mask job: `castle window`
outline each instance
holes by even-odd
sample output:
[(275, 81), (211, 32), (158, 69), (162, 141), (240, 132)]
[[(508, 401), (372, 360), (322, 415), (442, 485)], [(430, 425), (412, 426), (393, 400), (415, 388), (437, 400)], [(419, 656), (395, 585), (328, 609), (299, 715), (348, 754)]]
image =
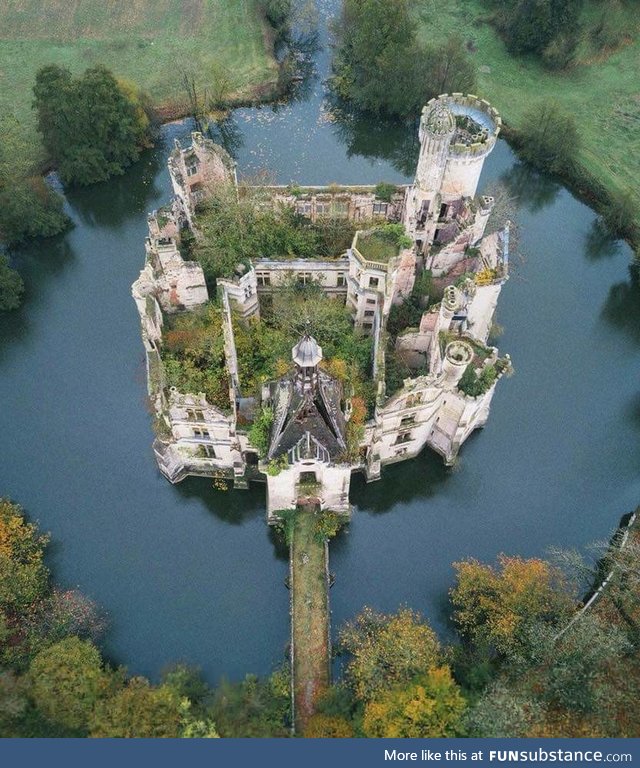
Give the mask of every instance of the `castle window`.
[(345, 273), (338, 273), (337, 276), (337, 287), (341, 287), (346, 285), (346, 277)]
[(363, 323), (363, 329), (367, 330), (368, 331), (372, 330), (372, 323)]
[(366, 310), (364, 313), (364, 317), (373, 317), (375, 313), (371, 310)]
[(209, 430), (208, 429), (200, 428), (195, 428), (194, 427), (193, 432), (194, 437), (204, 438), (208, 439), (210, 436)]
[(319, 216), (326, 216), (330, 215), (331, 211), (331, 203), (327, 201), (316, 201), (316, 214)]
[(256, 272), (257, 280), (257, 284), (263, 286), (267, 286), (271, 285), (270, 274), (266, 272)]
[(387, 203), (373, 202), (373, 216), (387, 216), (388, 205)]
[(377, 301), (375, 298), (367, 298), (365, 302), (369, 305), (376, 305)]
[(296, 211), (299, 215), (310, 216), (312, 211), (312, 205), (310, 201), (300, 201), (296, 203)]
[(198, 165), (197, 161), (193, 162), (193, 161), (186, 165), (186, 170), (187, 176), (191, 176), (195, 175), (198, 171)]
[(407, 432), (399, 434), (396, 440), (396, 444), (401, 444), (409, 442), (413, 439), (412, 438), (411, 432)]
[(201, 410), (196, 410), (195, 413), (195, 419), (199, 421), (204, 421), (204, 412)]
[(348, 216), (348, 203), (344, 201), (337, 201), (333, 203), (332, 212), (335, 217), (344, 218)]
[(409, 426), (414, 424), (415, 422), (416, 414), (413, 414), (402, 417), (400, 424), (401, 427), (404, 427)]
[(297, 280), (299, 284), (304, 285), (312, 281), (312, 272), (300, 272), (297, 276)]
[(213, 446), (209, 444), (207, 444), (203, 446), (205, 453), (208, 458), (212, 458), (215, 459), (216, 455), (215, 450)]
[(406, 448), (400, 448), (395, 451), (395, 455), (398, 456), (405, 455), (408, 451), (408, 449)]
[(439, 218), (441, 219), (445, 219), (447, 215), (448, 208), (447, 204), (442, 204), (440, 208)]
[(379, 284), (379, 278), (375, 277), (370, 277), (369, 280), (369, 288), (378, 288)]
[(187, 409), (186, 414), (187, 412), (187, 419), (190, 421), (194, 421), (196, 420), (196, 416), (195, 411), (191, 409)]

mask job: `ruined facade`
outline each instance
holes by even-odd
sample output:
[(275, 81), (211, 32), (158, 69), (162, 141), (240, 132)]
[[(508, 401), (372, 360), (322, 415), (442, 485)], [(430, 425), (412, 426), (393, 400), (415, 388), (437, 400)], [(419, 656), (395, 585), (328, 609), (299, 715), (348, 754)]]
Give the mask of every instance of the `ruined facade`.
[[(188, 311), (210, 300), (201, 266), (181, 257), (180, 244), (185, 232), (198, 237), (196, 206), (217, 183), (237, 184), (234, 164), (225, 151), (197, 133), (186, 150), (177, 146), (168, 161), (175, 197), (170, 207), (150, 215), (145, 266), (132, 291), (140, 314), (147, 361), (149, 388), (159, 427), (154, 449), (160, 470), (173, 483), (189, 475), (224, 477), (245, 488), (250, 479), (267, 482), (269, 519), (276, 520), (280, 509), (293, 509), (301, 498), (311, 498), (323, 508), (348, 514), (351, 472), (363, 471), (369, 481), (380, 478), (384, 465), (413, 457), (428, 446), (451, 464), (470, 432), (486, 423), (496, 384), (510, 364), (487, 342), (499, 293), (508, 276), (508, 228), (484, 237), (494, 200), (475, 196), (484, 161), (493, 148), (502, 123), (490, 104), (473, 96), (455, 94), (438, 97), (425, 106), (420, 123), (420, 153), (414, 182), (377, 196), (375, 187), (265, 187), (270, 204), (285, 205), (315, 221), (328, 217), (367, 222), (368, 229), (358, 231), (347, 251), (325, 259), (251, 259), (251, 265), (239, 265), (232, 278), (217, 280), (226, 366), (229, 376), (229, 409), (214, 407), (202, 393), (179, 392), (166, 386), (161, 353), (163, 318), (167, 313)], [(364, 424), (357, 457), (346, 450), (346, 431), (351, 415), (350, 394), (321, 367), (322, 350), (314, 338), (305, 335), (292, 350), (292, 369), (281, 379), (263, 384), (260, 397), (241, 391), (231, 318), (232, 309), (244, 319), (260, 315), (260, 296), (275, 292), (292, 273), (299, 281), (320, 280), (324, 291), (348, 307), (355, 327), (373, 337), (372, 377), (378, 390), (373, 416)], [(443, 291), (438, 304), (423, 295), (424, 311), (417, 327), (403, 329), (390, 348), (387, 324), (392, 307), (411, 295), (426, 275)], [(374, 221), (402, 223), (407, 236), (395, 252), (383, 258), (370, 247)], [(266, 454), (250, 443), (246, 424), (265, 406), (274, 414)], [(387, 391), (386, 363), (390, 353), (412, 372), (395, 391)]]

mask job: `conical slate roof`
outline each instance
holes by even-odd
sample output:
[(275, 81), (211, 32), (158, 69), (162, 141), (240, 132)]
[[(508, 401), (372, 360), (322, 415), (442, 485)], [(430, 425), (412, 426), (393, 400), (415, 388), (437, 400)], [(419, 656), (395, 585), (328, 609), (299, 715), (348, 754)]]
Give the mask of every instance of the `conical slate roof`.
[(292, 357), (295, 364), (304, 368), (317, 366), (322, 359), (322, 349), (311, 335), (305, 334), (299, 342), (292, 349)]

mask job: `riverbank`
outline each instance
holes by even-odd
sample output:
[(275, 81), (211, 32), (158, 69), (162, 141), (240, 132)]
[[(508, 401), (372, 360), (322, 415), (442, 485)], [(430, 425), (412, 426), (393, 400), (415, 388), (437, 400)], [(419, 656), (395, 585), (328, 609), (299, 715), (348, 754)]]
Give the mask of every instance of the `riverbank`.
[(601, 4), (586, 0), (582, 18), (583, 32), (574, 63), (566, 72), (550, 71), (532, 57), (512, 57), (488, 20), (488, 5), (482, 0), (473, 0), (463, 3), (452, 0), (421, 0), (418, 11), (420, 22), (419, 33), (426, 42), (437, 42), (454, 33), (462, 36), (478, 71), (478, 92), (500, 111), (506, 128), (505, 135), (517, 149), (517, 140), (528, 111), (537, 103), (556, 101), (575, 118), (581, 142), (578, 154), (576, 171), (562, 181), (588, 203), (600, 210), (618, 196), (632, 192), (637, 212), (634, 226), (628, 237), (633, 247), (640, 248), (640, 191), (636, 182), (640, 172), (640, 102), (636, 76), (640, 66), (639, 21), (636, 8), (625, 2), (615, 2), (607, 11), (608, 28), (615, 45), (598, 50), (592, 33), (598, 24)]
[(273, 32), (261, 11), (258, 0), (212, 0), (206, 3), (195, 2), (135, 0), (128, 4), (106, 5), (96, 0), (86, 0), (80, 4), (66, 4), (53, 0), (25, 0), (19, 4), (3, 4), (0, 8), (0, 70), (3, 86), (0, 90), (0, 107), (3, 115), (15, 115), (23, 129), (28, 151), (35, 166), (41, 165), (44, 158), (31, 107), (33, 82), (38, 69), (47, 64), (66, 66), (75, 74), (97, 64), (106, 65), (118, 77), (131, 80), (150, 95), (163, 121), (184, 116), (188, 111), (181, 72), (187, 71), (198, 88), (211, 88), (212, 79), (225, 79), (226, 99), (232, 106), (272, 99), (278, 80), (278, 65), (274, 57)]

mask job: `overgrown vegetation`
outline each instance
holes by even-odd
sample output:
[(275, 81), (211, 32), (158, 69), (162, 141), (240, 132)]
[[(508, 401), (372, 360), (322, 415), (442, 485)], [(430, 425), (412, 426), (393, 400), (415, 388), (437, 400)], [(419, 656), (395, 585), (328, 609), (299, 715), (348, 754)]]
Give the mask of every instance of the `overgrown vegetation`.
[(161, 352), (168, 386), (174, 386), (181, 392), (198, 393), (203, 392), (210, 403), (226, 411), (230, 408), (228, 375), (225, 363), (221, 311), (213, 301), (191, 312), (165, 316), (165, 326), (163, 336), (163, 346)]
[(341, 256), (351, 244), (357, 225), (344, 218), (326, 218), (314, 223), (307, 217), (297, 214), (291, 206), (272, 206), (268, 191), (242, 186), (238, 197), (234, 186), (217, 186), (198, 208), (197, 226), (202, 235), (195, 243), (191, 255), (202, 265), (208, 284), (213, 285), (216, 279), (232, 277), (239, 264), (247, 267), (251, 258), (335, 258)]
[(387, 223), (370, 230), (361, 232), (358, 236), (357, 249), (365, 259), (376, 262), (386, 263), (398, 255), (400, 250), (404, 248), (410, 248), (413, 244), (411, 239), (406, 235), (403, 225), (398, 223)]
[(245, 321), (236, 317), (233, 324), (240, 380), (243, 391), (248, 394), (256, 392), (261, 383), (281, 376), (291, 369), (291, 350), (305, 333), (312, 334), (322, 348), (325, 368), (349, 390), (363, 397), (368, 403), (372, 401), (371, 386), (368, 380), (371, 366), (372, 340), (354, 328), (349, 312), (342, 302), (325, 296), (319, 283), (310, 282), (305, 285), (298, 283), (292, 276), (276, 293), (261, 299), (261, 318)]
[(383, 112), (405, 117), (417, 115), (422, 106), (432, 97), (445, 92), (472, 92), (476, 81), (475, 70), (459, 37), (452, 35), (444, 42), (424, 45), (417, 39), (417, 25), (408, 0), (344, 0), (341, 19), (335, 27), (338, 45), (334, 62), (334, 87), (339, 96), (351, 102), (356, 108), (377, 113)]
[(151, 112), (148, 99), (130, 83), (118, 82), (110, 71), (101, 65), (87, 69), (81, 77), (74, 78), (69, 70), (55, 65), (48, 65), (38, 70), (33, 90), (37, 124), (49, 160), (54, 164), (65, 183), (84, 185), (106, 180), (111, 176), (123, 173), (126, 168), (139, 158), (141, 150), (152, 145)]
[(265, 458), (267, 454), (269, 446), (269, 438), (274, 416), (272, 408), (262, 408), (260, 413), (252, 425), (248, 433), (249, 441), (258, 451), (260, 457)]
[(497, 375), (496, 368), (492, 365), (485, 365), (479, 374), (476, 373), (476, 367), (475, 363), (471, 363), (466, 368), (458, 384), (458, 389), (468, 396), (477, 397), (487, 392), (495, 382)]

